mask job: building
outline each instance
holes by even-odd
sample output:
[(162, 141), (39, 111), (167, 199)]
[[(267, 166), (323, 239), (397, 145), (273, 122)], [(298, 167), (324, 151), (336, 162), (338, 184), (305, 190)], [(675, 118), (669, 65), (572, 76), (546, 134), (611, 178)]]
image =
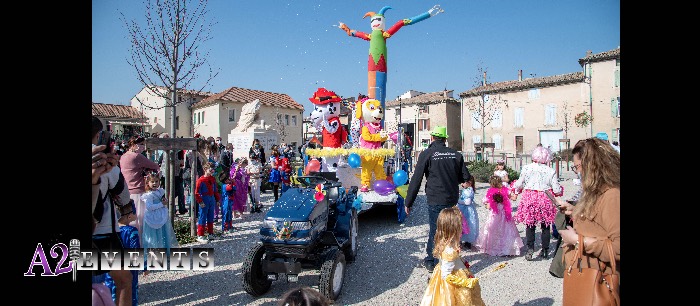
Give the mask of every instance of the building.
[(256, 114), (256, 122), (266, 125), (277, 132), (280, 141), (295, 146), (302, 143), (302, 124), (304, 107), (288, 95), (257, 90), (232, 87), (219, 93), (215, 94), (195, 103), (191, 106), (194, 134), (198, 133), (204, 136), (221, 137), (223, 142), (227, 143), (227, 136), (236, 126), (241, 115), (241, 110), (246, 103), (259, 99), (261, 104), (260, 108)]
[(414, 147), (414, 151), (420, 151), (426, 148), (430, 143), (431, 138), (430, 133), (435, 126), (446, 126), (448, 135), (447, 144), (448, 146), (457, 150), (461, 150), (460, 138), (461, 132), (460, 121), (460, 101), (453, 97), (453, 90), (446, 90), (430, 93), (426, 93), (410, 90), (391, 101), (387, 101), (385, 107), (385, 125), (388, 130), (396, 130), (397, 123), (402, 123), (407, 134), (410, 138)]
[[(505, 153), (528, 154), (539, 142), (555, 151), (567, 149), (567, 140), (570, 148), (577, 141), (594, 135), (598, 132), (607, 132), (611, 141), (620, 139), (620, 47), (613, 50), (594, 54), (589, 51), (584, 58), (578, 59), (583, 71), (552, 76), (522, 79), (522, 71), (517, 72), (519, 79), (482, 85), (459, 94), (462, 104), (464, 139), (461, 150), (465, 152), (476, 152), (475, 143), (493, 143), (494, 154)], [(585, 126), (577, 126), (575, 118), (592, 113), (592, 124)]]
[(112, 133), (112, 137), (116, 140), (127, 140), (134, 135), (144, 135), (151, 132), (150, 126), (148, 125), (146, 116), (137, 109), (128, 105), (103, 104), (92, 102), (92, 115), (100, 119), (105, 129)]
[[(146, 86), (130, 100), (132, 106), (144, 114), (147, 119), (147, 123), (152, 133), (161, 133), (166, 132), (171, 135), (171, 123), (172, 107), (166, 107), (166, 102), (170, 101), (167, 88), (160, 86), (150, 87)], [(180, 89), (178, 93), (178, 102), (176, 105), (175, 136), (193, 137), (192, 115), (191, 108), (192, 105), (214, 94), (210, 92), (202, 92), (184, 89)]]

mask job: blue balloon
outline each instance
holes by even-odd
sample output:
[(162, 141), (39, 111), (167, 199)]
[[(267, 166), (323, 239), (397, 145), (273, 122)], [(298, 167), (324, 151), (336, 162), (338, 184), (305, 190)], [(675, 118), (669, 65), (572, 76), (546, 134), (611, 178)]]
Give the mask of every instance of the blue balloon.
[(359, 155), (356, 153), (351, 153), (348, 157), (348, 163), (352, 168), (356, 168), (360, 167), (361, 163), (361, 159)]
[(397, 186), (405, 185), (408, 180), (408, 174), (403, 170), (397, 170), (393, 175), (393, 183)]

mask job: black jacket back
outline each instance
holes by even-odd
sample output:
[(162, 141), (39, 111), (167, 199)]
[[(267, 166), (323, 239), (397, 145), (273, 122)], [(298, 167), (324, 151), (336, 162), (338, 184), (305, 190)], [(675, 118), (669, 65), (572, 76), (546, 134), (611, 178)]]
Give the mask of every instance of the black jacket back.
[(444, 140), (439, 139), (432, 142), (428, 148), (420, 153), (407, 191), (406, 204), (407, 207), (412, 207), (418, 193), (423, 177), (427, 179), (425, 189), (428, 204), (434, 205), (441, 204), (457, 204), (459, 196), (459, 188), (458, 184), (467, 181), (470, 176), (462, 155), (457, 151), (446, 146)]

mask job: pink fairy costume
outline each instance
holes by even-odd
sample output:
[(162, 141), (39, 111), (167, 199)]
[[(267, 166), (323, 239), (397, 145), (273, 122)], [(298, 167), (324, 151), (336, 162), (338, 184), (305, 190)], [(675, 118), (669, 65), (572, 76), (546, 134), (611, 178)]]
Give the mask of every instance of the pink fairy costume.
[[(508, 197), (508, 188), (504, 187), (498, 188), (490, 187), (483, 199), (483, 203), (487, 204), (490, 211), (490, 214), (479, 235), (476, 245), (484, 253), (494, 256), (511, 256), (520, 255), (520, 250), (523, 244), (512, 216), (512, 210), (510, 201)], [(503, 201), (498, 204), (494, 199), (494, 195), (499, 193), (501, 194)]]

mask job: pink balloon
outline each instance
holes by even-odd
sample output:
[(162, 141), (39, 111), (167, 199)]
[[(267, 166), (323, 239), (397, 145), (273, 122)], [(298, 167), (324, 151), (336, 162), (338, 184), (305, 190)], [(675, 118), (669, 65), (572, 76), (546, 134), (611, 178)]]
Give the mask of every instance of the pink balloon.
[(322, 192), (317, 192), (314, 197), (316, 201), (320, 201), (319, 202), (323, 200), (325, 196), (324, 195)]

